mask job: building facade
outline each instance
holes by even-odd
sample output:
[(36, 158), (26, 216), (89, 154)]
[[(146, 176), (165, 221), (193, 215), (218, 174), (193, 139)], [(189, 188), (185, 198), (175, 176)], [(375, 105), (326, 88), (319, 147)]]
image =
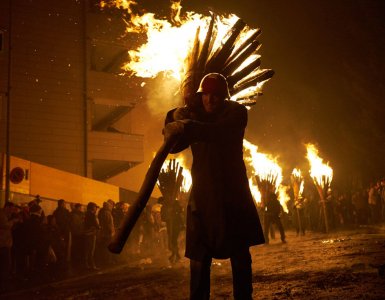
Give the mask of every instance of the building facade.
[(97, 1), (85, 0), (0, 0), (0, 151), (34, 162), (75, 174), (103, 181), (129, 169), (143, 161), (143, 135), (132, 132), (132, 115), (142, 96), (141, 81), (119, 75), (121, 65), (127, 58), (127, 50), (135, 44), (136, 40), (134, 36), (120, 36), (124, 30), (124, 23), (118, 11), (101, 11), (97, 5)]

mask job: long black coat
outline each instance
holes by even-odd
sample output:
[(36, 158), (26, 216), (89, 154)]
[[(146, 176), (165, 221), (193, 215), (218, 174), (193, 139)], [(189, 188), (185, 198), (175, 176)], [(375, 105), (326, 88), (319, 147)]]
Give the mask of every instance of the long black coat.
[(243, 143), (244, 131), (247, 124), (247, 111), (245, 107), (232, 101), (225, 101), (223, 108), (214, 115), (207, 115), (195, 120), (185, 121), (185, 134), (183, 138), (191, 146), (193, 157), (192, 172), (192, 188), (187, 211), (186, 234), (186, 256), (191, 259), (201, 260), (206, 256), (217, 258), (228, 258), (238, 249), (264, 243), (264, 237), (258, 214), (249, 187), (243, 157)]

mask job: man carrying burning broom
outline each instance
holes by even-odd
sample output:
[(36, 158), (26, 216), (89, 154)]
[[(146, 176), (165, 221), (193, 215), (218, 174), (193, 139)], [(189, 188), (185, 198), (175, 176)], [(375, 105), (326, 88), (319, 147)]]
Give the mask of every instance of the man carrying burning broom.
[(187, 64), (181, 88), (185, 106), (170, 111), (167, 115), (164, 131), (165, 141), (154, 157), (130, 214), (126, 218), (123, 225), (109, 246), (110, 252), (119, 253), (122, 249), (125, 242), (141, 212), (144, 208), (155, 184), (163, 163), (169, 153), (176, 153), (191, 146), (193, 157), (192, 173), (193, 183), (187, 210), (186, 239), (186, 255), (190, 260), (191, 279), (190, 284), (190, 299), (210, 299), (210, 269), (212, 258), (225, 259), (230, 258), (233, 272), (234, 299), (252, 299), (252, 278), (250, 246), (264, 243), (263, 233), (258, 215), (250, 191), (242, 152), (244, 131), (247, 124), (247, 109), (242, 105), (253, 105), (261, 93), (262, 85), (274, 75), (273, 70), (260, 68), (260, 58), (257, 52), (260, 45), (257, 39), (261, 31), (249, 29), (241, 19), (237, 19), (225, 37), (220, 37), (220, 46), (217, 48), (218, 20), (216, 15), (212, 14), (204, 40), (200, 41), (200, 27), (198, 27), (192, 47), (187, 56)]
[(164, 132), (166, 140), (177, 137), (180, 142), (172, 151), (179, 151), (190, 145), (192, 150), (193, 162), (191, 173), (193, 182), (190, 199), (187, 210), (186, 247), (186, 255), (190, 260), (191, 279), (190, 284), (190, 299), (209, 299), (210, 291), (210, 269), (212, 258), (221, 259), (230, 258), (233, 275), (233, 286), (235, 299), (252, 299), (252, 281), (251, 256), (248, 247), (265, 243), (259, 218), (249, 188), (242, 152), (244, 132), (247, 122), (247, 111), (244, 106), (232, 101), (227, 101), (229, 94), (226, 78), (219, 73), (210, 73), (202, 79), (198, 92), (199, 98), (198, 104), (202, 112), (191, 114), (188, 108), (179, 108), (169, 113), (167, 117)]

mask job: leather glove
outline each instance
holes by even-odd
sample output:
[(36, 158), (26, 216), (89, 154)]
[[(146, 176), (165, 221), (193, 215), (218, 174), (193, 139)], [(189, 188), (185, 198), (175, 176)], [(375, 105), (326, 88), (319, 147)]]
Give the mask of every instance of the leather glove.
[(165, 140), (167, 140), (171, 138), (176, 138), (174, 137), (181, 136), (184, 132), (184, 124), (183, 122), (175, 121), (176, 122), (171, 122), (165, 125), (163, 132)]
[(185, 107), (180, 107), (174, 110), (173, 115), (173, 120), (175, 121), (189, 119), (194, 119), (194, 115), (188, 107), (184, 106)]

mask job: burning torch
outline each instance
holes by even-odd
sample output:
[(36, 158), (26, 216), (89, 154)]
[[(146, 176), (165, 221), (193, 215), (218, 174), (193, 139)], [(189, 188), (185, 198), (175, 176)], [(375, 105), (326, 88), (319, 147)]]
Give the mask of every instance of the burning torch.
[(326, 204), (327, 194), (330, 189), (331, 184), (333, 176), (333, 170), (328, 164), (324, 164), (322, 159), (318, 155), (318, 149), (312, 144), (307, 144), (307, 157), (310, 163), (311, 168), (310, 171), (310, 176), (311, 176), (319, 194), (323, 212), (325, 229), (326, 233), (329, 233), (329, 228), (327, 211)]
[(299, 229), (299, 232), (302, 232), (302, 224), (299, 211), (299, 207), (297, 206), (299, 202), (300, 197), (302, 197), (302, 195), (304, 187), (304, 180), (300, 170), (298, 169), (293, 169), (293, 171), (291, 175), (291, 182), (293, 190), (294, 197), (294, 201), (296, 208), (297, 217)]
[(176, 199), (178, 194), (182, 187), (182, 183), (184, 178), (183, 173), (183, 167), (174, 159), (170, 159), (169, 162), (164, 164), (159, 174), (157, 184), (166, 202), (170, 203)]

